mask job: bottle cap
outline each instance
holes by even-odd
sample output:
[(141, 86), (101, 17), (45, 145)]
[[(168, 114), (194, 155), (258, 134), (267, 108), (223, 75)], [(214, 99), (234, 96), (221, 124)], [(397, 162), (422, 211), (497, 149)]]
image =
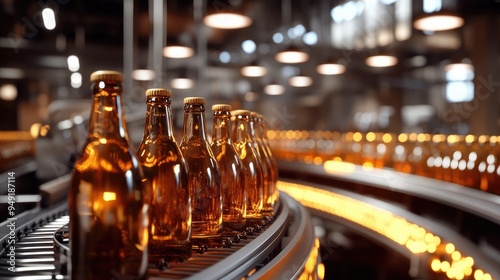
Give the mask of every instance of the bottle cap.
[(205, 104), (205, 99), (202, 97), (188, 97), (184, 98), (184, 104)]
[(246, 116), (251, 116), (251, 112), (249, 110), (239, 109), (237, 110), (230, 111), (232, 112), (230, 113), (234, 116), (239, 116), (237, 115)]
[(90, 81), (92, 82), (105, 80), (103, 81), (115, 81), (122, 82), (123, 80), (123, 76), (121, 72), (108, 70), (100, 70), (93, 72), (90, 76)]
[(232, 109), (231, 105), (227, 104), (215, 104), (212, 106), (212, 110), (215, 111), (231, 111)]
[(147, 89), (145, 93), (146, 97), (156, 96), (160, 96), (170, 98), (172, 95), (171, 91), (167, 89), (161, 88), (150, 88), (152, 89)]

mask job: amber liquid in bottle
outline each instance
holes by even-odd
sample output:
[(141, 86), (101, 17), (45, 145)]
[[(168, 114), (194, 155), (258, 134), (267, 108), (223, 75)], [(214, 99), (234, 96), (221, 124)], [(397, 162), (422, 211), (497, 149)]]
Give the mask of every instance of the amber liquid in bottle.
[(213, 130), (211, 147), (219, 166), (221, 177), (221, 185), (223, 201), (223, 223), (224, 231), (240, 230), (245, 226), (246, 218), (246, 199), (245, 184), (243, 170), (243, 165), (233, 144), (231, 138), (231, 106), (226, 104), (217, 104), (212, 106), (213, 116)]
[(184, 133), (180, 148), (188, 166), (188, 173), (191, 196), (192, 196), (192, 241), (193, 245), (202, 244), (211, 247), (218, 247), (222, 246), (222, 200), (220, 171), (214, 155), (206, 136), (205, 123), (205, 100), (201, 97), (189, 97), (184, 99)]
[(138, 156), (146, 179), (145, 185), (148, 190), (150, 207), (149, 218), (150, 223), (149, 242), (149, 255), (150, 261), (155, 263), (161, 259), (168, 261), (181, 261), (191, 257), (191, 246), (190, 242), (191, 228), (191, 202), (189, 188), (187, 165), (174, 137), (171, 107), (171, 92), (165, 89), (158, 88), (146, 90), (147, 105), (144, 135), (138, 149)]
[(260, 131), (259, 118), (257, 112), (251, 112), (250, 125), (250, 130), (249, 130), (260, 164), (263, 176), (263, 205), (262, 212), (264, 216), (271, 217), (274, 215), (274, 199), (273, 195), (274, 181), (274, 173), (272, 169), (272, 164), (265, 148), (263, 142), (261, 138)]
[(148, 206), (143, 189), (143, 174), (136, 155), (129, 144), (123, 109), (121, 73), (110, 71), (96, 71), (91, 76), (93, 87), (93, 102), (87, 140), (82, 153), (75, 163), (75, 167), (72, 175), (69, 196), (70, 271), (72, 279), (102, 279), (125, 278), (141, 279), (146, 277), (148, 259), (147, 255), (148, 239)]
[(260, 139), (267, 156), (270, 167), (271, 177), (271, 184), (269, 188), (270, 190), (272, 202), (270, 203), (274, 206), (273, 213), (277, 212), (276, 211), (279, 203), (279, 192), (277, 186), (278, 178), (279, 174), (278, 169), (278, 164), (274, 156), (267, 136), (268, 130), (268, 123), (266, 119), (263, 115), (258, 114), (257, 133), (257, 139)]
[(263, 191), (264, 186), (261, 166), (250, 134), (250, 111), (246, 110), (236, 110), (232, 112), (235, 126), (233, 129), (232, 139), (235, 147), (243, 164), (243, 167), (245, 179), (245, 187), (247, 195), (247, 225), (250, 226), (260, 225), (262, 223)]

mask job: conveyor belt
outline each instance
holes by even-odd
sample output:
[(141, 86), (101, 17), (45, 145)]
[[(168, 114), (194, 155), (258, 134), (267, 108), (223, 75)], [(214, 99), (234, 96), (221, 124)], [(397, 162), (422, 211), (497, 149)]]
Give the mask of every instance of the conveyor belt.
[[(194, 252), (191, 258), (181, 263), (170, 263), (167, 268), (160, 269), (154, 264), (150, 264), (149, 279), (238, 279), (250, 277), (253, 273), (259, 273), (265, 275), (269, 273), (279, 274), (281, 269), (291, 270), (285, 265), (293, 263), (294, 270), (292, 275), (300, 275), (304, 269), (304, 264), (312, 249), (314, 242), (314, 235), (305, 209), (287, 195), (283, 194), (282, 203), (273, 221), (263, 226), (261, 230), (247, 235), (247, 239), (242, 239), (238, 242), (233, 242), (231, 246), (226, 248), (209, 248), (204, 252)], [(69, 279), (66, 269), (67, 239), (61, 237), (62, 228), (69, 222), (65, 202), (51, 209), (34, 209), (16, 217), (14, 260), (15, 269), (9, 264), (11, 235), (8, 225), (9, 220), (1, 224), (0, 241), (2, 245), (0, 269), (0, 279), (11, 279), (15, 280), (26, 279), (32, 280), (41, 279)], [(265, 265), (271, 262), (275, 263), (280, 262), (274, 258), (282, 259), (280, 268), (276, 271)], [(294, 252), (293, 247), (302, 248), (305, 244), (308, 249), (291, 257), (289, 252)]]

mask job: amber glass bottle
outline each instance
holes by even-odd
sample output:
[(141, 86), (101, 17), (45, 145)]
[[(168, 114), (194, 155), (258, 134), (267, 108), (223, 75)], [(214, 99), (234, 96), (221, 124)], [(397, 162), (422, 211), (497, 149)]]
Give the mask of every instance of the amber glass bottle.
[(274, 216), (274, 199), (275, 177), (273, 166), (273, 164), (267, 150), (264, 146), (263, 142), (262, 137), (261, 127), (259, 114), (255, 112), (251, 112), (250, 132), (254, 146), (260, 161), (263, 173), (264, 186), (263, 195), (263, 206), (262, 211), (264, 215), (269, 216)]
[(181, 261), (191, 256), (191, 246), (190, 242), (191, 228), (191, 202), (189, 190), (187, 165), (175, 139), (173, 131), (173, 124), (171, 108), (171, 91), (164, 89), (159, 88), (146, 90), (146, 111), (144, 135), (138, 149), (138, 156), (146, 179), (145, 183), (148, 190), (150, 207), (149, 218), (150, 224), (149, 231), (149, 254), (150, 262), (162, 259), (169, 261)]
[(263, 193), (264, 185), (261, 165), (250, 134), (250, 124), (251, 112), (247, 110), (236, 110), (231, 112), (234, 118), (234, 122), (235, 126), (233, 130), (232, 138), (236, 149), (243, 164), (247, 197), (247, 225), (251, 226), (258, 225), (262, 222)]
[(222, 200), (220, 171), (214, 155), (206, 136), (205, 122), (205, 99), (201, 97), (189, 97), (184, 99), (184, 132), (180, 147), (188, 166), (188, 174), (192, 200), (192, 242), (196, 244), (202, 244), (211, 247), (217, 247), (222, 246)]
[(271, 168), (273, 183), (272, 189), (273, 199), (273, 204), (276, 212), (279, 200), (279, 191), (277, 188), (277, 183), (279, 176), (278, 168), (278, 164), (270, 146), (268, 138), (268, 123), (265, 117), (259, 114), (259, 121), (258, 138), (260, 138), (264, 147), (267, 152), (267, 155), (271, 164)]
[(146, 277), (148, 258), (148, 210), (147, 195), (144, 191), (142, 170), (137, 157), (128, 141), (122, 95), (122, 73), (111, 71), (98, 71), (91, 74), (93, 100), (87, 139), (82, 153), (75, 163), (75, 167), (72, 175), (69, 196), (70, 265), (71, 279), (97, 279), (128, 278), (141, 279)]
[(241, 230), (245, 226), (246, 212), (246, 199), (245, 184), (243, 170), (243, 166), (238, 154), (232, 142), (231, 135), (231, 106), (227, 104), (216, 104), (212, 106), (213, 116), (213, 130), (211, 147), (218, 163), (221, 175), (221, 183), (223, 202), (223, 224), (225, 231)]

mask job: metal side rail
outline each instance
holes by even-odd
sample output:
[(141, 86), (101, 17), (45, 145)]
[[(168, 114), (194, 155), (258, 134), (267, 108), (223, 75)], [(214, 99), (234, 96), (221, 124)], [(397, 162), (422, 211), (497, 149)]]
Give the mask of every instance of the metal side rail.
[[(302, 275), (307, 276), (305, 279), (317, 279), (317, 264), (320, 262), (318, 253), (319, 245), (315, 237), (314, 230), (309, 213), (304, 207), (286, 193), (280, 192), (282, 201), (289, 205), (293, 214), (293, 220), (288, 230), (288, 235), (283, 241), (281, 252), (265, 266), (247, 279), (299, 279)], [(311, 265), (306, 264), (311, 263)]]
[(202, 254), (197, 253), (183, 263), (174, 263), (164, 270), (153, 268), (148, 271), (150, 279), (242, 279), (254, 272), (274, 258), (281, 249), (280, 245), (289, 225), (292, 213), (288, 203), (280, 203), (281, 207), (276, 214), (274, 220), (259, 233), (254, 235), (249, 235), (247, 239), (243, 239), (238, 243), (233, 243), (230, 248), (210, 248)]

